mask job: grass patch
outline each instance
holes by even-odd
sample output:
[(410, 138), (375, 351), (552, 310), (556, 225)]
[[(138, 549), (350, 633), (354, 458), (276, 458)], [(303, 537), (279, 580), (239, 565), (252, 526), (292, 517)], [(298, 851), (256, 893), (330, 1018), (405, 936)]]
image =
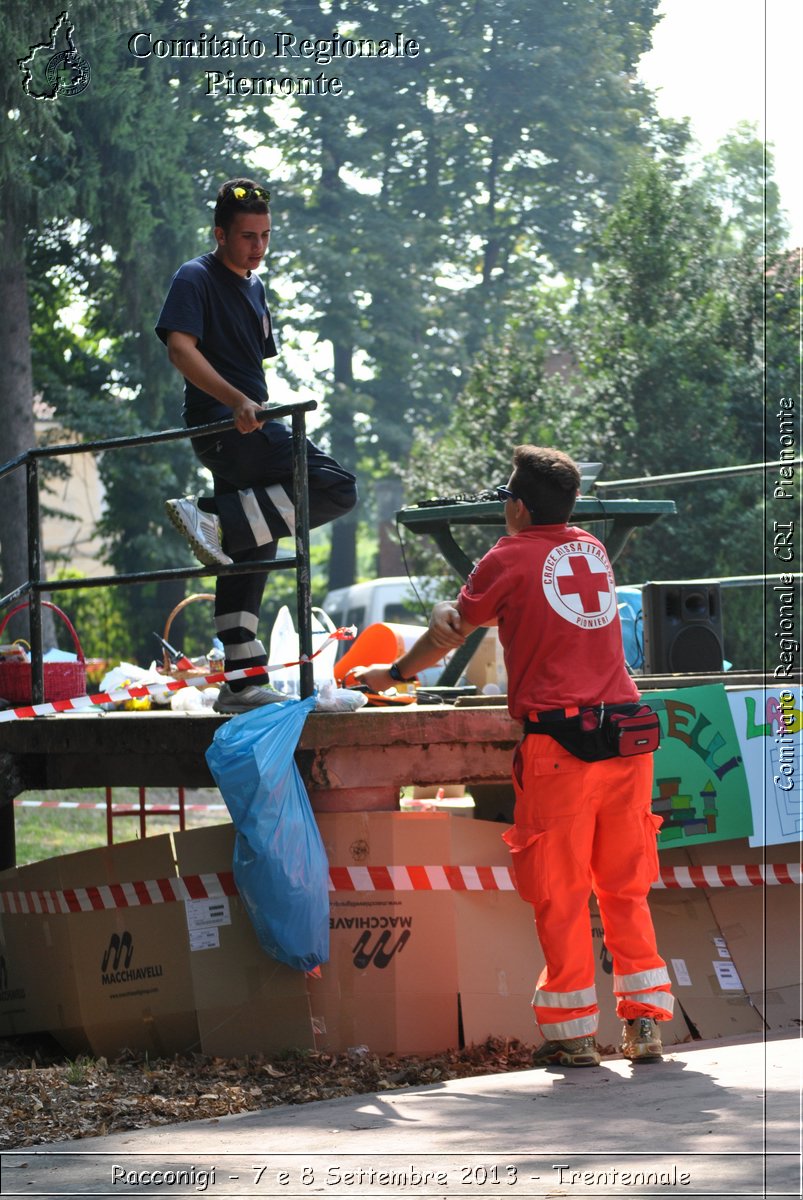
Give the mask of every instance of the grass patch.
[[(18, 797), (18, 801), (59, 802), (59, 807), (37, 807), (15, 804), (15, 823), (18, 866), (58, 856), (107, 845), (107, 827), (104, 788), (56, 790), (26, 792)], [(200, 809), (186, 812), (186, 828), (229, 823), (226, 810)], [(115, 817), (113, 831), (115, 843), (140, 839), (140, 824), (138, 815)], [(179, 814), (149, 814), (146, 818), (146, 836), (179, 830)], [(222, 798), (216, 789), (185, 789), (185, 807), (202, 804), (222, 805)], [(172, 807), (178, 804), (177, 789), (152, 788), (147, 791), (145, 803)], [(114, 788), (112, 798), (115, 807), (139, 805), (138, 788)], [(89, 808), (65, 807), (78, 804), (101, 806)]]

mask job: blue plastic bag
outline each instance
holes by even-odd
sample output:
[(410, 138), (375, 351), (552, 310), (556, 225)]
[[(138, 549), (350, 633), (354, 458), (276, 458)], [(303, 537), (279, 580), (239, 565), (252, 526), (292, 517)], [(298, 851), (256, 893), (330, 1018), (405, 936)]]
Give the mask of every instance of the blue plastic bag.
[(236, 830), (233, 870), (235, 881), (262, 948), (273, 957), (297, 969), (308, 971), (329, 959), (329, 902), (327, 857), (301, 776), (293, 757), (305, 720), (315, 703), (315, 697), (264, 706), (231, 719), (219, 729), (206, 753), (207, 763), (225, 801)]
[(616, 592), (626, 661), (628, 668), (632, 671), (640, 670), (644, 666), (643, 639), (642, 588), (637, 586), (629, 587), (616, 587)]

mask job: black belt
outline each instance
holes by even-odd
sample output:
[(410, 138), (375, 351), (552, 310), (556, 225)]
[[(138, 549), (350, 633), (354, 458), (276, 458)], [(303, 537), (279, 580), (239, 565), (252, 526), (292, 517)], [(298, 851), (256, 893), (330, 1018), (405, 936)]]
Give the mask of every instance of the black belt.
[[(530, 713), (525, 720), (525, 725), (528, 724), (536, 725), (542, 722), (548, 723), (558, 721), (564, 721), (578, 716), (580, 712), (580, 708), (576, 706), (565, 709), (555, 709)], [(593, 707), (599, 712), (599, 706), (584, 706), (587, 707)]]
[(618, 703), (576, 706), (566, 708), (531, 712), (523, 721), (525, 734), (534, 733), (544, 734), (549, 731), (541, 726), (561, 725), (573, 729), (580, 727), (585, 730), (593, 729), (601, 724), (604, 714), (609, 713), (623, 712), (627, 713), (636, 711), (639, 706), (638, 702), (623, 702)]

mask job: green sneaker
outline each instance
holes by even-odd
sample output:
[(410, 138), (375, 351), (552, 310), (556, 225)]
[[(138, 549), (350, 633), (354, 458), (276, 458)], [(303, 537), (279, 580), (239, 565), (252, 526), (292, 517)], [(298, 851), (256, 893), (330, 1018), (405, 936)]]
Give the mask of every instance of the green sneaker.
[(655, 1020), (648, 1018), (638, 1018), (625, 1021), (623, 1027), (621, 1049), (623, 1056), (633, 1061), (645, 1062), (661, 1060), (663, 1048), (658, 1024)]
[(554, 1065), (572, 1067), (598, 1066), (600, 1062), (600, 1055), (592, 1035), (558, 1041), (546, 1041), (534, 1052), (532, 1066), (547, 1066)]

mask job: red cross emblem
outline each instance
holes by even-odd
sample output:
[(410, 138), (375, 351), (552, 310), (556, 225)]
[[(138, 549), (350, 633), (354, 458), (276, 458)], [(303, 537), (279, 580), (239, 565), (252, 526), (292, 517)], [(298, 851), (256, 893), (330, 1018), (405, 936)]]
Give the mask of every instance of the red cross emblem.
[(592, 571), (586, 558), (582, 556), (569, 556), (570, 572), (555, 579), (560, 595), (578, 595), (584, 613), (598, 613), (603, 607), (602, 596), (608, 597), (610, 591), (607, 573), (603, 571)]
[(617, 611), (615, 587), (610, 566), (603, 548), (592, 540), (578, 539), (574, 542), (556, 547), (544, 561), (542, 580), (545, 600), (561, 617), (582, 628), (592, 629), (606, 626), (615, 618)]

